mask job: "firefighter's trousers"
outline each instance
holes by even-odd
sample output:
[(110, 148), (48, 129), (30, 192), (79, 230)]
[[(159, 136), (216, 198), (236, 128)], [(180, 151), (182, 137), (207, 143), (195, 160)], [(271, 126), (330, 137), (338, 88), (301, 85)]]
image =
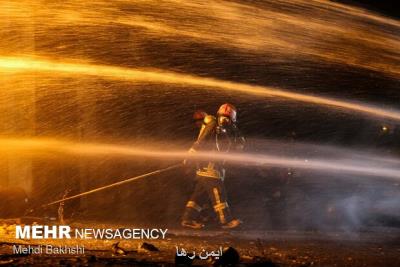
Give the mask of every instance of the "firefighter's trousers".
[(186, 205), (185, 210), (183, 217), (183, 220), (190, 221), (192, 220), (197, 221), (204, 206), (207, 202), (211, 204), (216, 214), (220, 224), (226, 224), (232, 220), (231, 215), (227, 201), (227, 197), (223, 181), (221, 178), (203, 176), (197, 175), (195, 189)]

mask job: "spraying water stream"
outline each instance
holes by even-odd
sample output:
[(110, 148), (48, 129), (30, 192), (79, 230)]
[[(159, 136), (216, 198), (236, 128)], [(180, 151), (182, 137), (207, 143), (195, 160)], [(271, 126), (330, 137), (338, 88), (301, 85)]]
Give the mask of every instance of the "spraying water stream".
[[(120, 156), (136, 158), (141, 157), (146, 157), (161, 160), (182, 160), (186, 158), (193, 160), (207, 160), (226, 161), (241, 165), (255, 165), (273, 167), (290, 167), (314, 171), (327, 172), (333, 172), (339, 174), (355, 174), (379, 177), (392, 178), (400, 181), (400, 169), (398, 169), (399, 161), (394, 159), (382, 159), (378, 162), (375, 157), (363, 156), (362, 160), (354, 160), (352, 154), (342, 154), (339, 158), (327, 160), (323, 158), (314, 158), (310, 159), (295, 157), (289, 157), (281, 155), (253, 153), (228, 153), (200, 152), (190, 155), (184, 150), (169, 149), (166, 151), (159, 148), (155, 148), (139, 146), (126, 146), (107, 144), (85, 143), (69, 142), (57, 140), (41, 139), (0, 139), (1, 148), (0, 151), (12, 153), (18, 152), (33, 153), (37, 152), (56, 153), (63, 153), (75, 155), (94, 156)], [(382, 161), (387, 163), (382, 166)]]
[[(306, 1), (302, 0), (266, 1), (258, 3), (250, 3), (230, 1), (163, 1), (136, 1), (134, 5), (129, 1), (91, 1), (91, 8), (87, 8), (87, 3), (80, 1), (69, 1), (61, 5), (57, 3), (42, 5), (40, 0), (25, 0), (23, 1), (6, 1), (1, 4), (0, 18), (10, 18), (20, 23), (27, 23), (33, 19), (39, 22), (36, 31), (38, 35), (45, 34), (64, 27), (105, 27), (122, 26), (145, 30), (143, 36), (136, 36), (137, 39), (156, 38), (172, 38), (184, 45), (187, 39), (222, 47), (228, 47), (252, 54), (268, 54), (274, 57), (290, 57), (294, 55), (298, 57), (310, 57), (320, 60), (364, 68), (396, 76), (400, 73), (398, 65), (399, 56), (398, 49), (400, 41), (398, 35), (400, 25), (398, 21), (357, 8), (321, 0)], [(13, 41), (13, 37), (2, 41), (6, 44)], [(76, 29), (83, 34), (86, 29)]]
[(244, 84), (227, 81), (184, 74), (168, 72), (160, 70), (152, 70), (134, 69), (91, 64), (83, 64), (26, 58), (12, 58), (2, 57), (0, 60), (0, 70), (6, 71), (17, 72), (25, 71), (32, 72), (49, 72), (57, 74), (62, 73), (77, 75), (93, 75), (108, 78), (141, 82), (154, 82), (168, 84), (181, 84), (208, 89), (214, 89), (232, 92), (236, 92), (258, 96), (267, 97), (279, 97), (286, 98), (291, 100), (344, 109), (363, 113), (377, 117), (390, 118), (388, 119), (400, 120), (400, 112), (395, 110), (386, 109), (364, 104), (358, 104), (345, 101), (291, 92), (268, 87)]

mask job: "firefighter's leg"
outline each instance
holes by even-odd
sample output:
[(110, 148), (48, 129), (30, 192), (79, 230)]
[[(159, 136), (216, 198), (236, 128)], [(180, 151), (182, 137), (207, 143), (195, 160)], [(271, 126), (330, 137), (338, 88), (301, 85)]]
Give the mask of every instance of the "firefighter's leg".
[(202, 211), (202, 207), (204, 200), (204, 195), (206, 194), (203, 183), (197, 179), (195, 180), (197, 180), (194, 191), (191, 196), (189, 200), (186, 204), (185, 210), (182, 219), (182, 226), (183, 226), (195, 229), (199, 229), (204, 227), (204, 225), (203, 224), (199, 222), (200, 216), (200, 212)]
[(207, 191), (210, 198), (212, 202), (213, 208), (217, 215), (219, 221), (223, 229), (224, 228), (234, 228), (240, 225), (240, 221), (236, 219), (232, 219), (231, 213), (229, 207), (227, 200), (227, 197), (224, 184), (221, 179), (211, 178), (205, 178), (208, 179), (207, 186)]

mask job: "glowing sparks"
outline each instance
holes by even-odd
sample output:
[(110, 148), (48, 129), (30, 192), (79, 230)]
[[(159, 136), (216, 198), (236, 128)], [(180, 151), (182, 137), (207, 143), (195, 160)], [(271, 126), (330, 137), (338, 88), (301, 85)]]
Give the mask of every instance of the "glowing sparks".
[(384, 124), (381, 128), (382, 132), (387, 133), (389, 131), (389, 127), (385, 125)]
[(275, 88), (263, 86), (259, 86), (233, 82), (211, 78), (201, 77), (193, 75), (170, 72), (154, 69), (150, 70), (127, 68), (103, 65), (99, 65), (80, 62), (81, 63), (64, 62), (34, 58), (12, 57), (0, 57), (0, 71), (25, 72), (44, 72), (56, 74), (89, 75), (97, 76), (103, 78), (141, 82), (147, 82), (171, 84), (183, 84), (193, 86), (199, 89), (215, 90), (241, 93), (251, 95), (266, 97), (279, 97), (291, 100), (343, 109), (367, 114), (372, 116), (400, 120), (400, 111), (385, 109), (373, 106), (317, 96), (313, 96), (282, 90)]

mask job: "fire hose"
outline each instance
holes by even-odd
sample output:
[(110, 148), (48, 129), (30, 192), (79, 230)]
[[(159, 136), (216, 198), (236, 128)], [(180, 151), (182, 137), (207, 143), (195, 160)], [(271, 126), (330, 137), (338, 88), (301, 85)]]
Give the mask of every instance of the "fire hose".
[(154, 171), (148, 173), (133, 177), (117, 182), (107, 185), (100, 187), (84, 192), (71, 196), (63, 198), (59, 200), (48, 203), (41, 206), (41, 207), (45, 207), (49, 206), (63, 202), (78, 198), (104, 190), (119, 186), (125, 184), (144, 178), (158, 174), (159, 174), (172, 170), (182, 166), (183, 164), (184, 163), (180, 163), (165, 168)]

